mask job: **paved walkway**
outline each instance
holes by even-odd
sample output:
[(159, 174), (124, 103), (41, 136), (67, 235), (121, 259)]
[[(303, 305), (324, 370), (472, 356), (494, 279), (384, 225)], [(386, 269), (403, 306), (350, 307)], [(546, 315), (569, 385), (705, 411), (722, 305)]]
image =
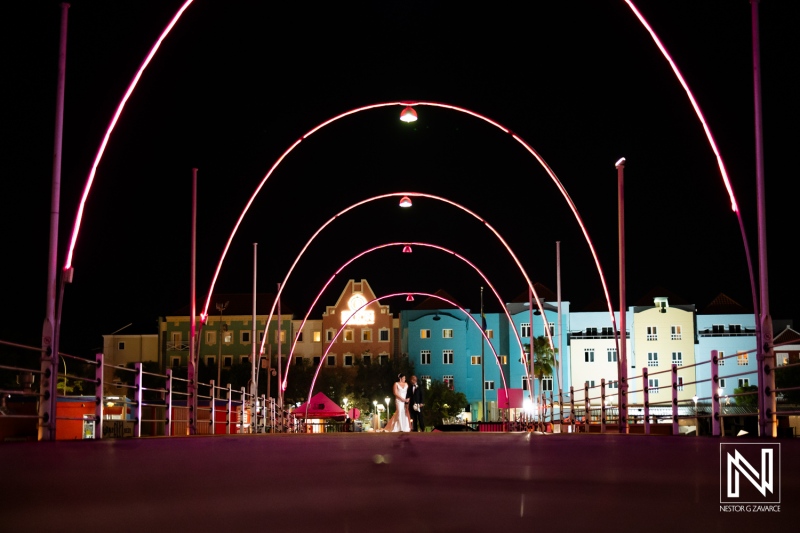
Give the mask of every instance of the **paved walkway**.
[[(0, 531), (151, 532), (245, 531), (262, 532), (384, 532), (629, 531), (792, 531), (800, 521), (800, 439), (769, 441), (681, 437), (473, 433), (379, 434), (355, 433), (316, 435), (260, 435), (0, 444)], [(779, 513), (720, 512), (720, 443), (781, 443), (781, 505)]]

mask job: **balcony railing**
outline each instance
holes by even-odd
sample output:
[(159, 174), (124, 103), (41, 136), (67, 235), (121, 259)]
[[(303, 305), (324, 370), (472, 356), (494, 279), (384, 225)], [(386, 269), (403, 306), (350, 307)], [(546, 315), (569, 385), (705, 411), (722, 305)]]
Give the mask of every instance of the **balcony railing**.
[(167, 341), (166, 346), (167, 351), (189, 351), (190, 345), (189, 341)]

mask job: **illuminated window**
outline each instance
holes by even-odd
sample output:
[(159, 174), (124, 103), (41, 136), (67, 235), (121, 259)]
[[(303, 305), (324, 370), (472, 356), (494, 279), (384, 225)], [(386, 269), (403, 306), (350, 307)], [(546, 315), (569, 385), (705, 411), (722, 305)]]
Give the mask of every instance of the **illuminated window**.
[(431, 330), (429, 329), (421, 329), (420, 332), (420, 338), (425, 339), (431, 338)]
[(321, 331), (314, 331), (313, 334), (313, 342), (317, 343), (321, 342)]
[(671, 340), (681, 340), (682, 338), (682, 330), (680, 325), (674, 325), (672, 326), (671, 327)]
[(658, 354), (655, 352), (649, 352), (648, 355), (648, 367), (655, 367), (659, 366), (658, 358)]
[(335, 334), (335, 330), (334, 329), (330, 329), (326, 331), (326, 342), (332, 342), (333, 339)]
[(724, 352), (720, 351), (718, 351), (718, 366), (724, 366), (725, 362), (724, 356)]
[(521, 323), (520, 326), (520, 336), (523, 338), (530, 337), (531, 335), (531, 330), (530, 323)]
[(475, 356), (471, 356), (471, 364), (474, 365), (480, 365), (481, 363), (481, 356), (473, 355)]
[(646, 331), (646, 340), (649, 341), (657, 341), (658, 339), (657, 327), (655, 326), (647, 326)]
[[(274, 342), (279, 342), (282, 344), (286, 342), (286, 331), (281, 329), (282, 330), (275, 330), (274, 333)], [(277, 340), (280, 338), (280, 341)], [(280, 337), (277, 336), (280, 335)]]
[(450, 349), (446, 350), (443, 350), (443, 364), (453, 364), (454, 355), (454, 351)]
[(499, 357), (500, 363), (504, 365), (507, 364), (508, 364), (508, 356), (504, 355), (500, 355)]
[(453, 329), (443, 329), (442, 332), (442, 338), (453, 338)]
[(205, 340), (207, 345), (213, 345), (217, 343), (217, 332), (215, 331), (206, 331)]
[(492, 339), (494, 338), (494, 334), (492, 329), (487, 329), (485, 332), (487, 338)]
[(350, 329), (346, 329), (343, 333), (343, 341), (346, 342), (350, 342), (350, 343), (354, 342), (354, 331)]
[(748, 364), (748, 354), (743, 352), (741, 352), (737, 354), (737, 362), (738, 366), (744, 366)]
[(425, 365), (429, 365), (431, 361), (431, 351), (429, 350), (421, 350), (420, 355), (420, 364)]
[(443, 382), (446, 387), (452, 390), (454, 389), (454, 376), (452, 375), (444, 375), (443, 378)]
[(361, 332), (361, 341), (364, 342), (372, 342), (372, 330), (370, 329), (362, 329)]

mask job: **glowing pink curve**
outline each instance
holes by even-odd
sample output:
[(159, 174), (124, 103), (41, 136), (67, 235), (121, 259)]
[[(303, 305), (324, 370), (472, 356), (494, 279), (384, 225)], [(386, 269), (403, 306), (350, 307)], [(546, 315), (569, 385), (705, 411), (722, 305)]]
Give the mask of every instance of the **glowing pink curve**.
[(139, 68), (119, 104), (114, 114), (99, 148), (89, 174), (79, 205), (67, 254), (64, 270), (72, 268), (72, 262), (86, 202), (94, 180), (96, 172), (112, 133), (127, 102), (142, 75), (162, 43), (184, 12), (194, 0), (186, 0), (163, 31)]
[[(484, 339), (488, 344), (495, 357), (503, 384), (504, 388), (508, 389), (500, 360), (498, 355), (486, 333), (472, 315), (456, 303), (446, 298), (433, 294), (417, 292), (403, 292), (401, 293), (394, 293), (372, 299), (356, 309), (340, 327), (329, 344), (322, 356), (315, 372), (308, 395), (308, 399), (312, 398), (314, 388), (318, 375), (329, 352), (334, 343), (351, 319), (362, 309), (370, 304), (383, 299), (401, 296), (407, 297), (408, 295), (430, 297), (445, 301), (461, 310), (477, 327), (481, 332)], [(306, 404), (305, 420), (308, 420), (308, 413), (309, 403), (307, 399)]]
[[(758, 303), (755, 276), (751, 254), (743, 221), (726, 168), (715, 140), (702, 111), (685, 79), (661, 40), (641, 13), (631, 0), (624, 0), (636, 17), (647, 31), (662, 54), (669, 64), (677, 79), (683, 88), (701, 124), (716, 159), (726, 189), (729, 195), (732, 210), (736, 213), (744, 248), (749, 273), (754, 312), (758, 319)], [(757, 329), (761, 329), (760, 322), (756, 319)]]
[[(374, 104), (355, 108), (335, 116), (316, 126), (291, 145), (279, 158), (260, 182), (234, 226), (215, 270), (207, 298), (201, 314), (201, 319), (207, 316), (214, 288), (223, 263), (234, 237), (255, 197), (280, 163), (303, 140), (324, 127), (340, 119), (363, 111), (392, 106), (424, 106), (437, 107), (457, 111), (480, 119), (506, 133), (512, 134), (513, 139), (519, 143), (536, 158), (561, 192), (573, 213), (589, 246), (599, 274), (615, 336), (617, 331), (616, 320), (605, 277), (592, 241), (574, 203), (553, 171), (539, 154), (519, 136), (511, 133), (508, 129), (489, 118), (468, 109), (448, 104), (422, 101), (410, 102), (400, 101)], [(520, 267), (532, 293), (536, 294), (532, 283), (515, 255), (514, 259)], [(552, 338), (548, 331), (548, 338), (554, 350)], [(495, 232), (507, 248), (507, 243)]]
[[(372, 252), (394, 246), (416, 246), (432, 248), (452, 255), (466, 263), (476, 271), (487, 284), (497, 299), (512, 327), (522, 355), (522, 364), (524, 365), (526, 377), (531, 378), (528, 368), (528, 362), (521, 338), (507, 307), (499, 294), (486, 275), (473, 263), (466, 258), (453, 251), (438, 245), (418, 242), (396, 242), (376, 246), (363, 251), (350, 259), (340, 266), (324, 285), (315, 297), (299, 327), (287, 358), (286, 372), (280, 385), (282, 390), (286, 390), (289, 370), (299, 337), (311, 313), (324, 293), (339, 273), (358, 259)], [(267, 336), (266, 332), (262, 339), (261, 353), (264, 354), (264, 343)], [(268, 332), (268, 322), (265, 331)], [(530, 371), (534, 372), (532, 366)]]

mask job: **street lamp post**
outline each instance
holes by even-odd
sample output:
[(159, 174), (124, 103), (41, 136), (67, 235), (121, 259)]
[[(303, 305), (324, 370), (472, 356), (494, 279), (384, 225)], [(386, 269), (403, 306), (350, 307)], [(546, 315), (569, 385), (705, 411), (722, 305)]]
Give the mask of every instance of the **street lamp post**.
[(389, 411), (390, 413), (389, 405), (390, 399), (387, 395), (384, 400), (386, 405), (387, 412), (386, 413), (386, 417), (387, 425), (388, 427), (389, 417)]
[(618, 421), (620, 433), (628, 433), (628, 387), (627, 380), (626, 319), (625, 248), (624, 213), (624, 168), (626, 160), (623, 156), (615, 164), (618, 174), (618, 227), (619, 249), (619, 289), (620, 301), (619, 334), (617, 338), (618, 360), (617, 364), (618, 372)]
[(377, 415), (378, 421), (378, 427), (373, 427), (373, 431), (377, 431), (380, 427), (380, 421), (378, 412), (377, 408), (377, 404), (378, 404), (377, 400), (373, 400), (374, 411), (373, 414), (373, 426), (374, 424), (375, 418)]
[(347, 431), (347, 427), (348, 411), (347, 407), (348, 405), (348, 398), (344, 398), (343, 400), (345, 415), (345, 431)]

